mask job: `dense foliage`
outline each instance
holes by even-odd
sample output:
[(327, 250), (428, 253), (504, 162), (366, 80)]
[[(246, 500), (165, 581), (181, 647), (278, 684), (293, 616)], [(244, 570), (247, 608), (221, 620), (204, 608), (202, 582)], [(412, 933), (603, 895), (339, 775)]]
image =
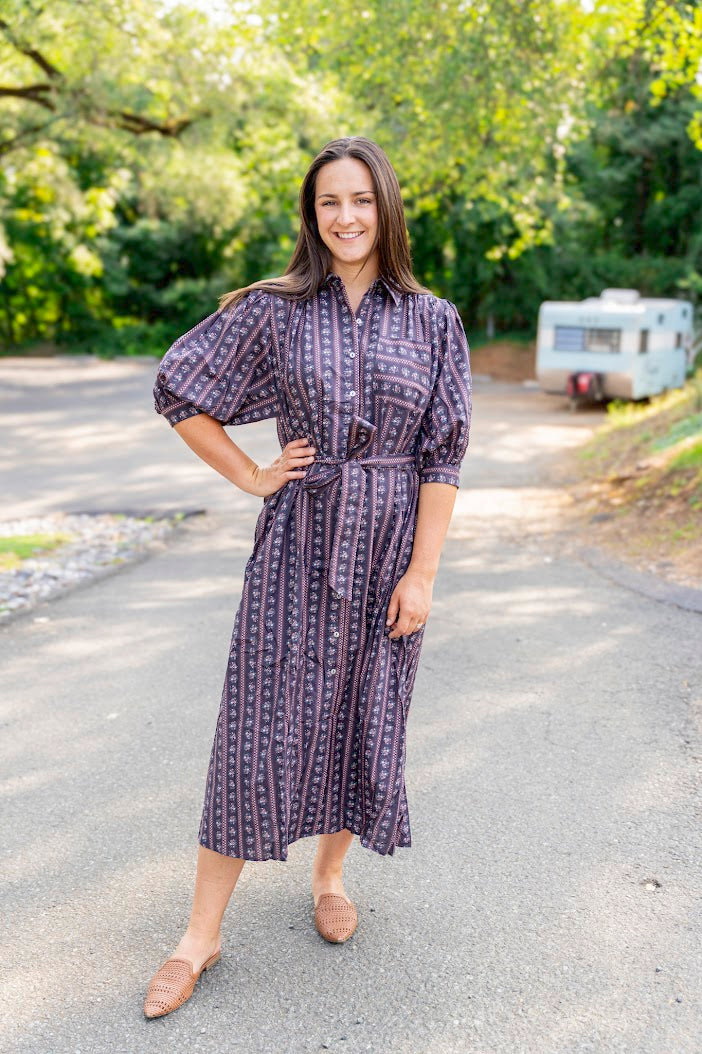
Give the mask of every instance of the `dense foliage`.
[(468, 330), (533, 328), (541, 299), (593, 295), (606, 285), (636, 286), (645, 294), (698, 296), (702, 292), (701, 65), (702, 13), (699, 4), (646, 0), (586, 4), (576, 0), (370, 0), (362, 6), (339, 1), (234, 2), (210, 6), (152, 0), (57, 0), (38, 8), (34, 0), (5, 0), (0, 25), (0, 343), (8, 351), (42, 340), (95, 351), (162, 352), (165, 344), (215, 307), (219, 293), (282, 270), (295, 243), (297, 185), (309, 161), (327, 140), (343, 134), (367, 134), (385, 146), (401, 176), (418, 278), (460, 306)]

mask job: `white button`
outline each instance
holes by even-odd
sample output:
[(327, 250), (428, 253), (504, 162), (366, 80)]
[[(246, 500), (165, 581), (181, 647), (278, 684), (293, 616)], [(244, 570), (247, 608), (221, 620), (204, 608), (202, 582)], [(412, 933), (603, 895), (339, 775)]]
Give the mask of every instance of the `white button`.
[(333, 636), (338, 638), (340, 634), (339, 635), (339, 631), (335, 631)]
[(354, 356), (355, 358), (355, 352), (351, 351), (350, 353), (349, 351), (349, 357), (353, 358)]
[(362, 319), (359, 317), (356, 318), (356, 323), (359, 325), (363, 324), (362, 323)]
[(350, 396), (352, 397), (356, 395), (356, 391), (355, 390), (351, 390), (349, 393)]
[(331, 675), (335, 674), (336, 673), (336, 669), (334, 668), (329, 671)]

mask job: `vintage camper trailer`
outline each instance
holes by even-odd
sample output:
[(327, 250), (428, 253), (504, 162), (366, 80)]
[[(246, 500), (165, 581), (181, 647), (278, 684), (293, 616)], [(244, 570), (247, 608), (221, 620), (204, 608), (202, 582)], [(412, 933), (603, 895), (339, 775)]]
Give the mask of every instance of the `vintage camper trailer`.
[(600, 296), (577, 301), (547, 301), (541, 304), (538, 319), (536, 366), (537, 381), (545, 392), (569, 394), (572, 403), (587, 398), (621, 398), (637, 400), (684, 384), (693, 339), (693, 307), (688, 300), (644, 298), (634, 289), (605, 289)]

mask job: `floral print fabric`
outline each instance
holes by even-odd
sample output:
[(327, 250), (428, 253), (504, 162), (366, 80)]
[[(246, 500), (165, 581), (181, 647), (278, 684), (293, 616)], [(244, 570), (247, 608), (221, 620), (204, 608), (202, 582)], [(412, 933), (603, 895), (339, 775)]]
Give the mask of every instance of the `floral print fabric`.
[(329, 274), (314, 298), (296, 301), (253, 289), (236, 306), (216, 311), (174, 342), (160, 362), (154, 387), (155, 409), (173, 425), (203, 411), (227, 426), (276, 417), (280, 445), (306, 436), (317, 452), (304, 477), (291, 480), (263, 501), (244, 575), (207, 777), (198, 843), (226, 855), (254, 860), (286, 859), (289, 844), (301, 837), (349, 828), (366, 847), (385, 855), (412, 843), (404, 775), (406, 726), (424, 629), (391, 641), (384, 625), (391, 593), (410, 562), (420, 483), (437, 481), (459, 487), (459, 471), (468, 443), (471, 409), (471, 384), (468, 343), (455, 305), (429, 294), (400, 294), (381, 277), (368, 288), (355, 315), (339, 275)]

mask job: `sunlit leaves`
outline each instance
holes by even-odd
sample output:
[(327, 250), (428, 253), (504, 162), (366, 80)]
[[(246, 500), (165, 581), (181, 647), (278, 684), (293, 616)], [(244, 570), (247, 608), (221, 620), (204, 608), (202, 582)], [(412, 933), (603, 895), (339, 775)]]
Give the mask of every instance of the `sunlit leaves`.
[[(4, 339), (113, 321), (121, 329), (162, 318), (190, 323), (217, 293), (284, 268), (295, 240), (298, 183), (310, 160), (329, 138), (366, 133), (387, 148), (400, 176), (420, 277), (477, 312), (495, 311), (514, 295), (513, 316), (528, 319), (531, 300), (556, 277), (573, 290), (589, 269), (574, 257), (606, 246), (604, 273), (616, 273), (616, 254), (657, 239), (696, 258), (695, 239), (688, 231), (700, 194), (688, 186), (688, 156), (679, 138), (681, 122), (702, 148), (699, 108), (702, 4), (659, 0), (360, 0), (296, 0), (214, 0), (209, 7), (199, 0), (55, 0), (40, 7), (29, 0), (4, 0), (0, 26), (0, 273), (5, 266)], [(674, 153), (671, 190), (660, 158)], [(529, 261), (512, 290), (520, 259)]]

